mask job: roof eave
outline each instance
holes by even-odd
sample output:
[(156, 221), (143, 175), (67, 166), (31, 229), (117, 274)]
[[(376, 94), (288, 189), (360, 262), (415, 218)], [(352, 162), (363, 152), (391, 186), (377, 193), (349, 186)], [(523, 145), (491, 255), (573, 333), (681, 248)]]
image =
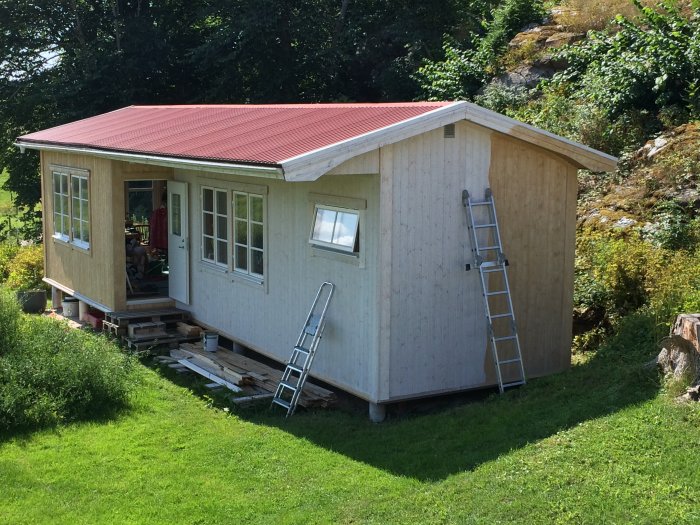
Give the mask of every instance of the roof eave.
[(113, 160), (201, 171), (247, 176), (280, 179), (284, 179), (284, 171), (279, 165), (262, 165), (235, 163), (220, 161), (174, 157), (159, 155), (115, 151), (96, 148), (61, 145), (46, 143), (23, 141), (19, 139), (14, 144), (22, 150), (27, 149), (33, 149), (41, 151), (53, 151), (67, 153), (90, 155)]
[(537, 146), (563, 157), (577, 167), (597, 172), (613, 171), (617, 168), (618, 158), (602, 152), (465, 101), (460, 101), (386, 127), (281, 161), (280, 164), (288, 181), (314, 181), (343, 162), (359, 155), (441, 127), (461, 120), (465, 120)]

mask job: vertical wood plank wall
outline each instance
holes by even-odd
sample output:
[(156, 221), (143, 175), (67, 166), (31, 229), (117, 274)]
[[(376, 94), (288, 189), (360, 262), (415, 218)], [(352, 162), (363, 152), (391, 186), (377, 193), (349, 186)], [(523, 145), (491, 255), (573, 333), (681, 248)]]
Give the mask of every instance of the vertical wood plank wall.
[[(377, 309), (376, 305), (379, 193), (378, 175), (341, 175), (325, 176), (315, 182), (292, 183), (269, 179), (231, 176), (176, 170), (175, 179), (189, 183), (191, 305), (178, 305), (190, 310), (196, 319), (221, 331), (241, 343), (282, 362), (288, 358), (319, 286), (326, 279), (337, 285), (329, 311), (326, 329), (311, 374), (365, 398), (372, 398), (376, 388), (377, 366)], [(266, 283), (261, 286), (201, 262), (201, 212), (200, 193), (202, 184), (228, 190), (235, 189), (237, 184), (253, 184), (267, 188), (265, 238), (267, 264)], [(365, 264), (344, 256), (325, 256), (322, 251), (311, 248), (308, 241), (312, 224), (314, 202), (309, 197), (310, 193), (366, 200), (367, 206), (361, 217), (360, 244)]]
[[(111, 161), (90, 156), (49, 152), (42, 152), (42, 202), (45, 226), (45, 276), (70, 288), (110, 308), (114, 308), (115, 290), (114, 276), (115, 272), (114, 234), (112, 222), (112, 168)], [(80, 250), (67, 243), (53, 239), (53, 191), (51, 165), (83, 169), (89, 171), (90, 222), (90, 251)]]
[[(126, 309), (125, 243), (124, 236), (124, 203), (125, 199), (124, 184), (127, 180), (165, 179), (172, 178), (172, 169), (154, 166), (113, 161), (84, 155), (43, 152), (42, 157), (42, 202), (44, 211), (45, 251), (46, 262), (45, 273), (47, 277), (113, 310)], [(53, 239), (53, 197), (51, 165), (89, 170), (89, 181), (91, 247), (88, 252), (75, 248), (69, 244)]]
[(504, 250), (510, 262), (509, 273), (515, 312), (527, 376), (532, 377), (561, 371), (570, 365), (573, 293), (577, 178), (577, 169), (566, 162), (537, 148), (494, 133), (491, 152), (490, 182), (497, 208)]
[(490, 157), (490, 133), (463, 121), (456, 124), (456, 138), (444, 138), (443, 128), (397, 143), (382, 150), (382, 169), (389, 166), (383, 156), (391, 154), (391, 177), (382, 174), (382, 195), (391, 209), (391, 248), (390, 261), (379, 263), (390, 268), (383, 276), (391, 280), (390, 295), (386, 289), (382, 298), (390, 296), (390, 349), (382, 348), (382, 352), (389, 352), (389, 370), (380, 390), (380, 398), (384, 400), (462, 389), (483, 385), (486, 379), (484, 364), (486, 331), (478, 272), (465, 272), (465, 264), (471, 261), (466, 214), (462, 202), (462, 190), (467, 189), (474, 194), (482, 194), (487, 186)]

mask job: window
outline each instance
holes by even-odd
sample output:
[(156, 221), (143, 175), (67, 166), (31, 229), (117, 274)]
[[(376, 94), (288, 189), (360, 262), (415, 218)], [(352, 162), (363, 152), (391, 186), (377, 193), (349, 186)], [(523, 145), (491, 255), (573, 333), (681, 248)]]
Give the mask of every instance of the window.
[(234, 235), (233, 256), (233, 267), (234, 271), (263, 279), (264, 269), (264, 223), (263, 196), (258, 194), (234, 191), (233, 196), (234, 219), (233, 228)]
[(150, 219), (153, 209), (153, 193), (154, 189), (152, 180), (135, 180), (127, 182), (128, 197), (127, 200), (127, 218), (139, 223), (145, 223)]
[(359, 253), (359, 237), (358, 233), (359, 219), (359, 211), (316, 204), (314, 210), (314, 217), (310, 240), (311, 244), (348, 253)]
[(202, 259), (228, 269), (228, 192), (224, 190), (202, 187)]
[(74, 244), (80, 248), (89, 249), (90, 245), (90, 219), (88, 175), (85, 171), (61, 170), (54, 170), (52, 174), (53, 184), (53, 195), (54, 238)]

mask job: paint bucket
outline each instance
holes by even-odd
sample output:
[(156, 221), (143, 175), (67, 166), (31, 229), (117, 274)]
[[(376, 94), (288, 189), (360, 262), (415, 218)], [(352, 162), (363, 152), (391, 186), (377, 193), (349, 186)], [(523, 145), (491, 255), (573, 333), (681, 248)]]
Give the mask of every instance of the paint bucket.
[(213, 331), (203, 331), (202, 334), (202, 342), (205, 350), (209, 352), (216, 352), (218, 348), (218, 333)]
[(72, 297), (67, 297), (62, 301), (62, 305), (63, 315), (65, 317), (73, 318), (78, 317), (79, 313), (79, 304), (78, 300)]

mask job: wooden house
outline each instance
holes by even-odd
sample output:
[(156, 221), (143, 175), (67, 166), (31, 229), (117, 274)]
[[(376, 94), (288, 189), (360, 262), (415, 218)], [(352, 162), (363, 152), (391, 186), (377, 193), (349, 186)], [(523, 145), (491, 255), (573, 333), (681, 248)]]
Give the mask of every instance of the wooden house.
[[(534, 377), (565, 370), (570, 363), (577, 184), (577, 170), (610, 171), (616, 167), (616, 158), (465, 102), (441, 103), (178, 106), (134, 106), (19, 137), (16, 145), (41, 151), (46, 283), (99, 310), (113, 311), (174, 305), (191, 313), (194, 319), (244, 346), (284, 363), (320, 283), (331, 280), (336, 286), (324, 337), (311, 375), (369, 401), (371, 411), (380, 414), (385, 403), (495, 385), (495, 370), (488, 344), (479, 272), (464, 270), (472, 258), (462, 191), (481, 196), (490, 187), (495, 197), (527, 376)], [(146, 253), (148, 268), (138, 268), (139, 246), (127, 253), (130, 234), (124, 222), (135, 218), (135, 201), (146, 206), (141, 218), (167, 208), (167, 249)], [(155, 271), (160, 280), (141, 287), (143, 273)]]

